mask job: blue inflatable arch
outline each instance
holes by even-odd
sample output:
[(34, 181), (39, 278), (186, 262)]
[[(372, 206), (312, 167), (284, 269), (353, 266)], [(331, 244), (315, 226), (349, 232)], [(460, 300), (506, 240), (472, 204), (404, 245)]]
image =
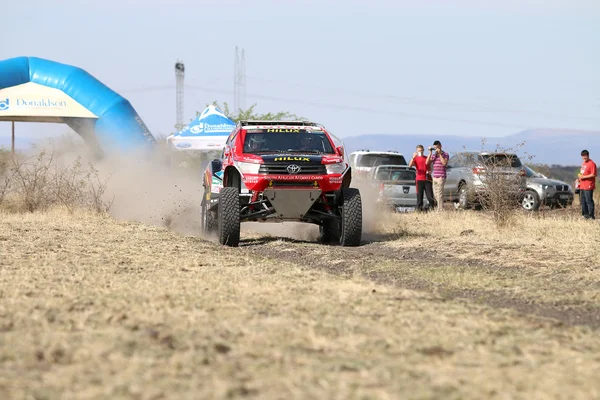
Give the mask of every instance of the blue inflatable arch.
[[(80, 135), (89, 146), (103, 153), (115, 150), (127, 150), (147, 146), (157, 142), (128, 100), (106, 86), (81, 68), (35, 57), (18, 57), (0, 61), (0, 121), (63, 122)], [(3, 95), (2, 90), (25, 84), (29, 82), (59, 90), (91, 113), (89, 118), (59, 116), (60, 110), (55, 117), (29, 115), (20, 117), (9, 113), (15, 106), (32, 104), (36, 106), (45, 106), (44, 100), (24, 100), (18, 98), (18, 88), (14, 89), (17, 97), (9, 99)]]

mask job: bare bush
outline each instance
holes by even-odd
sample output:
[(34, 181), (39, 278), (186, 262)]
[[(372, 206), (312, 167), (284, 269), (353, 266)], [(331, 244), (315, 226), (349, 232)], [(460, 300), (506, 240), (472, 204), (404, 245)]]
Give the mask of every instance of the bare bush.
[[(524, 141), (512, 148), (504, 148), (497, 145), (494, 151), (465, 152), (458, 155), (462, 164), (472, 169), (472, 181), (468, 185), (467, 202), (491, 213), (493, 219), (498, 228), (508, 225), (517, 211), (521, 208), (522, 195), (526, 186), (525, 173), (521, 159), (518, 155), (518, 150), (524, 145)], [(481, 145), (486, 145), (484, 140)], [(527, 159), (532, 158), (526, 155)]]
[(10, 187), (11, 178), (8, 176), (4, 176), (4, 174), (0, 176), (0, 205), (4, 202), (4, 198), (5, 199)]
[(10, 152), (4, 148), (0, 148), (0, 205), (3, 202), (8, 190), (10, 179), (7, 175), (7, 170), (9, 165), (10, 157)]
[(2, 147), (0, 147), (0, 176), (3, 176), (4, 173), (8, 167), (10, 158), (11, 156), (11, 152), (6, 149)]
[(52, 196), (50, 190), (50, 170), (54, 159), (53, 155), (48, 156), (43, 151), (33, 160), (23, 159), (16, 157), (11, 158), (12, 164), (9, 170), (9, 193), (14, 193), (18, 198), (27, 211), (31, 212), (38, 209), (47, 208), (52, 202)]
[(54, 152), (42, 151), (33, 157), (26, 157), (18, 154), (10, 157), (8, 166), (3, 173), (3, 179), (0, 183), (0, 204), (11, 198), (13, 208), (25, 210), (31, 212), (47, 209), (52, 206), (58, 205), (65, 206), (71, 213), (77, 208), (89, 209), (100, 213), (109, 211), (113, 201), (105, 201), (104, 197), (109, 179), (101, 180), (98, 171), (91, 163), (85, 168), (79, 156), (72, 163), (63, 165)]

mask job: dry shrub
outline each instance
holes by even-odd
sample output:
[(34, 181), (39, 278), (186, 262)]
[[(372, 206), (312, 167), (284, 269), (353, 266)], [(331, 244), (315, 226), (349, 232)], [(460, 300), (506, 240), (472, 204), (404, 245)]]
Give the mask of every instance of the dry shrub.
[[(525, 183), (525, 177), (521, 174), (522, 167), (516, 167), (514, 163), (515, 158), (520, 158), (523, 165), (523, 158), (530, 159), (528, 155), (520, 157), (517, 151), (524, 146), (524, 142), (510, 148), (505, 148), (498, 146), (492, 151), (480, 150), (480, 153), (489, 154), (484, 156), (467, 153), (458, 154), (462, 164), (471, 168), (474, 174), (482, 183), (482, 190), (473, 190), (476, 185), (468, 184), (469, 191), (468, 196), (469, 203), (474, 204), (491, 214), (496, 227), (503, 227), (511, 224), (514, 218), (521, 209), (521, 198)], [(486, 145), (484, 140), (481, 145)]]
[(11, 154), (12, 153), (8, 150), (2, 147), (0, 147), (0, 175), (3, 175), (5, 171), (8, 166)]
[(91, 163), (84, 167), (80, 156), (70, 163), (64, 164), (60, 158), (52, 151), (41, 150), (37, 155), (28, 157), (20, 154), (12, 155), (8, 158), (8, 165), (3, 169), (0, 184), (0, 205), (15, 210), (23, 210), (31, 212), (48, 209), (53, 206), (63, 206), (72, 212), (77, 208), (89, 209), (100, 213), (109, 211), (112, 201), (103, 200), (109, 179), (102, 180), (99, 175), (99, 171), (95, 169)]
[(3, 148), (0, 148), (0, 203), (1, 205), (7, 193), (9, 180), (6, 176), (6, 172), (8, 168), (10, 159), (10, 152)]

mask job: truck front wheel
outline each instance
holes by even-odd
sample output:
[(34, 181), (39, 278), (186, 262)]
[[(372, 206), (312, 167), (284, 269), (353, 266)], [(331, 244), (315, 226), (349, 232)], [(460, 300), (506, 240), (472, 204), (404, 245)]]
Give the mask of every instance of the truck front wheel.
[(355, 188), (342, 188), (342, 196), (343, 202), (341, 208), (341, 227), (340, 244), (343, 246), (356, 246), (360, 245), (362, 233), (362, 203), (359, 189)]
[(218, 206), (218, 229), (219, 243), (223, 245), (234, 247), (238, 246), (240, 238), (240, 202), (238, 189), (234, 187), (225, 187), (221, 189)]

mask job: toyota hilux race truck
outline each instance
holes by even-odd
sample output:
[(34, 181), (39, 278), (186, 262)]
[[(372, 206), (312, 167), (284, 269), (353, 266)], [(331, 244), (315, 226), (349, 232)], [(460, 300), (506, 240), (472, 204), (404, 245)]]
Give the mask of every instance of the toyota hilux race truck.
[(360, 244), (362, 233), (362, 204), (359, 189), (349, 187), (351, 182), (351, 169), (344, 159), (344, 147), (335, 145), (334, 138), (321, 124), (305, 121), (240, 121), (228, 137), (221, 159), (211, 161), (205, 171), (203, 183), (204, 193), (201, 207), (203, 233), (216, 233), (221, 244), (231, 246), (239, 245), (241, 222), (275, 222), (292, 221), (319, 224), (321, 242), (337, 243), (343, 246), (356, 246)]

